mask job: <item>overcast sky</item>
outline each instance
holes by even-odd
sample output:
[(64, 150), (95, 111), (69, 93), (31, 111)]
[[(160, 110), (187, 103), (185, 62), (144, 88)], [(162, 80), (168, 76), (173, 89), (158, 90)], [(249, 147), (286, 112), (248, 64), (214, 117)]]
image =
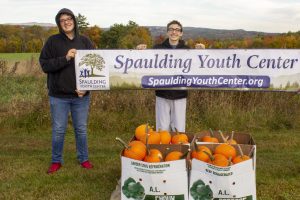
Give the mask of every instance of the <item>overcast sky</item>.
[(189, 26), (218, 29), (243, 29), (249, 31), (278, 32), (300, 31), (300, 0), (107, 0), (80, 0), (0, 0), (1, 4), (0, 20), (0, 24), (7, 23), (23, 23), (28, 22), (51, 23), (55, 23), (54, 18), (59, 9), (65, 7), (70, 9), (77, 15), (79, 13), (87, 17), (87, 21), (92, 25), (97, 25), (101, 28), (108, 27), (116, 23), (126, 24), (131, 20), (142, 26), (165, 26), (170, 20), (177, 19), (185, 26)]

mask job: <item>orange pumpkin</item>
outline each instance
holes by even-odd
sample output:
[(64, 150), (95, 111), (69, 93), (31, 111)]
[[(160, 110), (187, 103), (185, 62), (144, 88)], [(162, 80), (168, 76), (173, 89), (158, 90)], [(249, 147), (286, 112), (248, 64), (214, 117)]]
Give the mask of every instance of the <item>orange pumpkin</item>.
[(124, 149), (124, 156), (130, 158), (137, 160), (143, 160), (146, 155), (146, 146), (140, 141), (136, 141), (136, 140), (131, 142), (127, 145), (130, 147)]
[(237, 144), (236, 140), (232, 139), (230, 139), (226, 141), (226, 143), (231, 144)]
[(146, 157), (144, 159), (145, 162), (151, 162), (149, 163), (157, 162), (161, 162), (163, 158), (163, 156), (161, 152), (157, 149), (150, 149), (148, 155), (146, 155)]
[(215, 155), (211, 156), (209, 161), (208, 162), (208, 163), (218, 166), (222, 167), (226, 167), (230, 165), (230, 162), (229, 161), (224, 155), (220, 154), (213, 154)]
[(146, 155), (146, 145), (144, 144), (140, 141), (135, 140), (130, 142), (128, 145), (122, 140), (120, 138), (116, 138), (116, 140), (122, 143), (125, 148), (123, 152), (123, 156), (133, 159), (138, 160), (143, 160)]
[(205, 136), (203, 137), (202, 137), (201, 141), (204, 142), (215, 143), (219, 143), (219, 140), (217, 138), (209, 136)]
[(230, 139), (226, 141), (226, 143), (231, 144), (237, 144), (236, 140), (233, 139), (234, 135), (234, 133), (236, 132), (232, 131)]
[(135, 130), (135, 137), (139, 140), (146, 135), (146, 131), (147, 131), (146, 129), (147, 125), (148, 125), (148, 129), (148, 133), (152, 131), (154, 130), (152, 129), (148, 124), (141, 124), (143, 125), (139, 125)]
[(189, 149), (184, 153), (183, 153), (179, 151), (175, 151), (169, 152), (165, 158), (165, 161), (170, 161), (182, 159), (186, 157), (190, 151), (190, 149)]
[(176, 133), (172, 138), (171, 141), (172, 144), (185, 144), (189, 143), (188, 138), (188, 136), (186, 134), (177, 132)]
[(224, 155), (228, 160), (231, 157), (233, 160), (236, 156), (236, 149), (232, 146), (226, 143), (225, 143), (218, 145), (215, 149), (214, 153), (216, 154), (220, 154)]
[(214, 138), (214, 133), (211, 128), (210, 130), (209, 128), (209, 131), (207, 130), (201, 132), (207, 135), (201, 138), (202, 143), (203, 142), (214, 143), (219, 143), (219, 141), (215, 136)]
[(233, 162), (232, 160), (233, 164), (236, 164), (250, 159), (250, 157), (246, 155), (241, 156), (243, 155), (238, 155), (240, 156), (236, 156), (233, 160)]
[[(161, 138), (160, 134), (154, 131), (151, 131), (148, 135), (148, 144), (160, 144), (161, 140)], [(146, 134), (140, 138), (140, 141), (144, 143), (145, 144), (146, 144), (147, 134)]]
[(202, 161), (207, 162), (211, 159), (210, 158), (208, 154), (212, 155), (212, 154), (211, 150), (207, 147), (202, 145), (201, 146), (197, 146), (195, 143), (195, 149), (192, 153), (191, 157)]
[(171, 133), (170, 135), (169, 131), (165, 130), (159, 130), (160, 138), (160, 143), (163, 144), (170, 144), (171, 140)]
[(165, 158), (165, 161), (172, 161), (181, 159), (183, 155), (183, 153), (178, 151), (173, 151), (169, 153), (168, 153)]
[[(232, 162), (234, 163), (232, 164), (236, 164), (250, 159), (250, 157), (246, 155), (245, 156), (240, 145), (238, 143), (237, 145), (240, 155), (235, 157)], [(250, 152), (254, 149), (252, 148)]]

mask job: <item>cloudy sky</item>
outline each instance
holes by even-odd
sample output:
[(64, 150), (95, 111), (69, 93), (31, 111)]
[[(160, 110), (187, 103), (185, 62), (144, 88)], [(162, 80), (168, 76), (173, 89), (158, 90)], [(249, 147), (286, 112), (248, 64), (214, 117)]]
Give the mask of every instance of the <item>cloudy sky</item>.
[(7, 23), (22, 23), (29, 22), (54, 23), (54, 17), (58, 10), (64, 7), (71, 9), (76, 15), (79, 13), (87, 17), (87, 21), (92, 25), (97, 25), (102, 28), (111, 26), (116, 23), (121, 23), (126, 24), (131, 20), (142, 26), (164, 26), (171, 20), (176, 19), (182, 22), (183, 26), (188, 26), (219, 29), (243, 29), (249, 31), (278, 32), (300, 31), (300, 0), (107, 0), (62, 0), (0, 0), (1, 4), (0, 20), (0, 24)]

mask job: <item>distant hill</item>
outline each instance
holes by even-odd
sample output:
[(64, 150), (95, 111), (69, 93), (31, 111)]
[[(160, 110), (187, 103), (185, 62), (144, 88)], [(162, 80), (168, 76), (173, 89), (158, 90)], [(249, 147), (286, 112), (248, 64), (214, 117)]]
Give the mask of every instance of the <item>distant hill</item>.
[[(237, 39), (250, 38), (254, 37), (258, 35), (277, 35), (280, 33), (270, 33), (251, 31), (247, 31), (240, 29), (233, 30), (217, 29), (204, 28), (194, 27), (184, 27), (184, 34), (183, 38), (190, 38), (195, 39), (200, 37), (210, 39)], [(158, 26), (146, 26), (150, 31), (152, 36), (155, 37), (161, 35), (165, 35), (166, 33), (166, 27)]]
[(281, 87), (283, 88), (286, 87), (287, 83), (292, 84), (290, 85), (297, 83), (299, 86), (300, 82), (299, 77), (300, 77), (300, 73), (295, 73), (297, 74), (288, 75), (284, 75), (275, 77), (271, 77), (272, 82), (273, 86), (278, 88)]
[(7, 25), (22, 26), (32, 26), (37, 25), (35, 26), (50, 27), (55, 27), (56, 25), (57, 24), (48, 23), (44, 23), (32, 22), (29, 22), (25, 23), (7, 23), (3, 25)]
[[(221, 29), (202, 28), (198, 27), (184, 27), (184, 34), (183, 39), (189, 38), (196, 39), (200, 37), (208, 39), (214, 39), (212, 40), (219, 39), (237, 39), (250, 38), (254, 37), (258, 35), (277, 35), (280, 33), (270, 33), (262, 32), (250, 31), (246, 31), (242, 29), (231, 30)], [(165, 35), (166, 33), (166, 27), (162, 26), (144, 26), (149, 29), (152, 36), (152, 37), (156, 37), (160, 35)], [(57, 24), (47, 23), (27, 22), (29, 23), (8, 23), (4, 25), (32, 26), (35, 25), (45, 27), (55, 27), (56, 25)], [(105, 28), (99, 27), (101, 28), (105, 31), (109, 29), (110, 28)]]

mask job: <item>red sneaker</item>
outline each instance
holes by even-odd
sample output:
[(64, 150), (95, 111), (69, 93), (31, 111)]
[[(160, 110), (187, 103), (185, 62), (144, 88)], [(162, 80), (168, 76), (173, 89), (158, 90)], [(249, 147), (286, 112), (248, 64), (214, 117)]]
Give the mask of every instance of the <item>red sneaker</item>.
[(86, 169), (90, 169), (94, 167), (93, 166), (88, 160), (81, 163), (81, 165), (82, 167)]
[(61, 163), (52, 163), (47, 172), (49, 174), (53, 173), (59, 170), (61, 167), (62, 166)]

